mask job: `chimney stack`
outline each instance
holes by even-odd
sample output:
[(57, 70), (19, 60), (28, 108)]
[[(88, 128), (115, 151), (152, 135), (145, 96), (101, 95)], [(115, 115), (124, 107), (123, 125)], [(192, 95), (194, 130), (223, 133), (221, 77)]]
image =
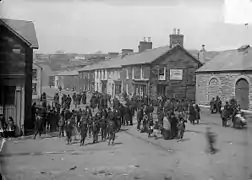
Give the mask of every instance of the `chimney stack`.
[(172, 48), (177, 45), (181, 45), (179, 46), (183, 47), (184, 39), (184, 35), (180, 34), (180, 29), (178, 29), (174, 28), (173, 31), (174, 31), (173, 34), (170, 34), (170, 47)]
[(140, 53), (146, 50), (151, 49), (152, 49), (152, 46), (151, 37), (144, 37), (144, 40), (142, 41), (140, 41), (138, 48)]
[(202, 45), (202, 49), (199, 51), (198, 58), (199, 61), (204, 64), (206, 63), (205, 60), (205, 54), (206, 50), (205, 49), (205, 45)]
[(120, 54), (117, 52), (109, 52), (108, 55), (109, 60), (110, 59), (118, 56)]
[(177, 30), (176, 32), (176, 28), (173, 29), (173, 34), (176, 34)]

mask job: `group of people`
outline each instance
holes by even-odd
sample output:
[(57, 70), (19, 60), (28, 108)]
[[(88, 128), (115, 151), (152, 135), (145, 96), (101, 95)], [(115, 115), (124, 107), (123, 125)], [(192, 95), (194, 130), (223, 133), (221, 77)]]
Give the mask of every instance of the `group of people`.
[(210, 102), (210, 110), (211, 114), (216, 113), (221, 113), (222, 103), (221, 98), (220, 100), (219, 96), (215, 96), (217, 97), (215, 99), (214, 96)]
[[(159, 97), (158, 100), (157, 119), (153, 117), (155, 113), (154, 112), (154, 106), (150, 103), (146, 103), (145, 105), (144, 101), (139, 109), (137, 106), (137, 129), (141, 132), (147, 132), (149, 137), (152, 135), (156, 138), (163, 136), (164, 139), (172, 139), (177, 138), (182, 139), (184, 134), (185, 128), (185, 123), (187, 122), (187, 118), (192, 124), (199, 123), (200, 115), (200, 109), (198, 105), (190, 101), (184, 99), (180, 100), (173, 98), (172, 99), (163, 97)], [(145, 102), (151, 102), (150, 99)]]
[(0, 114), (0, 137), (3, 138), (11, 138), (15, 137), (16, 127), (14, 123), (14, 121), (12, 117), (9, 117), (7, 122), (6, 120), (5, 122), (5, 119), (3, 115), (4, 114)]
[(96, 107), (99, 109), (107, 108), (109, 104), (110, 106), (111, 104), (111, 96), (107, 94), (104, 93), (94, 92), (91, 97), (90, 101), (90, 105), (93, 110), (93, 112)]
[[(114, 142), (115, 138), (115, 132), (119, 131), (122, 125), (133, 125), (133, 118), (134, 112), (132, 108), (129, 104), (125, 105), (121, 104), (119, 100), (115, 98), (113, 101), (113, 105), (109, 102), (108, 97), (110, 96), (96, 92), (94, 92), (90, 101), (90, 106), (87, 106), (83, 109), (79, 108), (78, 110), (70, 110), (68, 105), (64, 107), (65, 101), (60, 106), (58, 101), (59, 97), (57, 93), (54, 98), (55, 102), (53, 107), (49, 110), (47, 106), (40, 109), (36, 109), (35, 114), (35, 130), (34, 139), (38, 134), (40, 135), (48, 129), (49, 126), (51, 131), (55, 131), (56, 127), (59, 131), (59, 136), (62, 137), (66, 135), (68, 144), (72, 143), (72, 137), (76, 137), (78, 133), (81, 137), (81, 144), (83, 145), (85, 141), (87, 134), (93, 137), (93, 143), (98, 143), (98, 134), (101, 133), (101, 140), (106, 140), (109, 136), (109, 143), (110, 141)], [(68, 103), (70, 102), (74, 102), (73, 98), (77, 97), (75, 93), (72, 98), (68, 95), (66, 99), (69, 97)], [(60, 112), (59, 114), (56, 107), (60, 107)], [(94, 113), (94, 109), (97, 107), (98, 112)], [(108, 106), (113, 106), (111, 108)]]
[[(232, 99), (228, 102), (227, 100), (224, 106), (222, 111), (221, 112), (222, 125), (223, 127), (227, 127), (228, 125), (228, 121), (231, 120), (233, 124), (233, 126), (234, 128), (236, 123), (237, 123), (243, 126), (244, 125), (242, 121), (243, 121), (244, 115), (241, 111), (240, 105), (239, 105), (235, 99)], [(238, 118), (235, 118), (237, 114), (239, 114), (241, 115), (239, 119), (239, 120), (236, 119)], [(237, 121), (241, 121), (239, 122), (235, 122)]]

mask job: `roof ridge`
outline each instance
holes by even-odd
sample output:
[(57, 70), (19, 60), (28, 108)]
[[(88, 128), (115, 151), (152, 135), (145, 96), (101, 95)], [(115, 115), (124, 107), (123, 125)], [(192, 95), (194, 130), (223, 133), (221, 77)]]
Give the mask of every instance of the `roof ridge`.
[(28, 20), (18, 19), (4, 18), (0, 17), (0, 20), (8, 20), (19, 21), (28, 22), (32, 22), (33, 24), (33, 21), (32, 20)]

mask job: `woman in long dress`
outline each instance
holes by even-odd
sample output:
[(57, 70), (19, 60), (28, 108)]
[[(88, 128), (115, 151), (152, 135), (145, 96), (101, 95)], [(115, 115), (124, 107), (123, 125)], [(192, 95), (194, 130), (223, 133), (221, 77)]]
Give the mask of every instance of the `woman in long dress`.
[(171, 133), (171, 126), (170, 122), (168, 118), (168, 114), (166, 114), (163, 119), (163, 136), (165, 140), (166, 140), (170, 139)]

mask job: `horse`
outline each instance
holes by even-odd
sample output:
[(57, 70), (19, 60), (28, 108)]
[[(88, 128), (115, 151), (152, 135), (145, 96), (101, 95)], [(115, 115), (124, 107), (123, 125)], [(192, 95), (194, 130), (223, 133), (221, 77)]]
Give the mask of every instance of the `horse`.
[(108, 145), (110, 145), (111, 140), (113, 145), (115, 140), (115, 135), (117, 128), (116, 130), (116, 125), (114, 121), (110, 120), (108, 123), (108, 128), (107, 126), (109, 138)]

